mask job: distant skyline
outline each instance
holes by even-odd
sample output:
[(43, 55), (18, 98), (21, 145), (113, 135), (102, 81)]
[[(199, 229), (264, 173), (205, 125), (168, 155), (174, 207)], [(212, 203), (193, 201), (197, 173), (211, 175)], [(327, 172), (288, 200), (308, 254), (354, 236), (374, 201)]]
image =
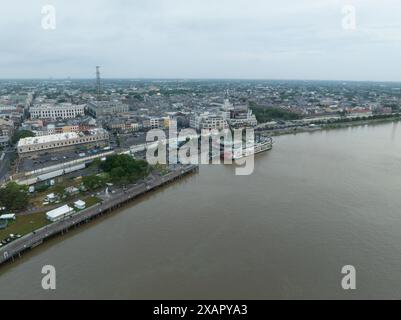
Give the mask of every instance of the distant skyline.
[[(2, 3), (3, 16), (0, 22), (0, 39), (2, 46), (0, 53), (0, 79), (67, 79), (91, 79), (95, 77), (95, 65), (101, 65), (102, 79), (178, 79), (315, 80), (352, 81), (378, 81), (401, 82), (401, 8), (398, 0), (279, 0), (145, 0), (88, 0), (77, 3), (64, 0), (29, 1), (15, 0)], [(43, 30), (41, 23), (44, 16), (41, 12), (44, 5), (53, 5), (56, 10), (56, 30)], [(344, 29), (343, 22), (345, 15), (343, 8), (350, 5), (355, 7), (356, 29)]]
[[(279, 79), (257, 78), (131, 78), (127, 77), (113, 78), (103, 78), (102, 76), (101, 80), (108, 81), (118, 80), (125, 81), (169, 81), (189, 81), (187, 82), (196, 81), (261, 81), (272, 82), (276, 81), (289, 82), (328, 82), (359, 83), (378, 83), (376, 84), (384, 83), (401, 85), (401, 81), (393, 80), (355, 80), (333, 79), (291, 79), (287, 78)], [(0, 78), (0, 81), (91, 81), (95, 83), (96, 79), (95, 77), (89, 78), (75, 78), (67, 77), (63, 78), (51, 77), (46, 78)]]

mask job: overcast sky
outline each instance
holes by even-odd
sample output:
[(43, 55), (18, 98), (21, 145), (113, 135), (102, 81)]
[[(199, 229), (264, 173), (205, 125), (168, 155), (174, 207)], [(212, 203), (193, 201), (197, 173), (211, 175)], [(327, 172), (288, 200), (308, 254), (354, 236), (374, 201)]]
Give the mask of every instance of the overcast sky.
[[(93, 78), (95, 66), (100, 64), (104, 78), (236, 78), (369, 80), (401, 81), (401, 9), (400, 0), (135, 0), (1, 0), (0, 39), (0, 78)], [(56, 30), (46, 30), (42, 29), (42, 6), (52, 4), (56, 10)], [(342, 10), (345, 5), (353, 5), (356, 10), (356, 30), (342, 28), (344, 16)]]

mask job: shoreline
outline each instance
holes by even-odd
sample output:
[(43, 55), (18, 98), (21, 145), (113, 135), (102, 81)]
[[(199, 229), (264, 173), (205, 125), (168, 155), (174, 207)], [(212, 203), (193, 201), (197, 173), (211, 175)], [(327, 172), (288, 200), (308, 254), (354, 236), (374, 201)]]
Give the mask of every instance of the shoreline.
[(25, 252), (35, 248), (50, 239), (67, 233), (71, 228), (75, 228), (88, 223), (104, 215), (112, 212), (116, 209), (120, 208), (142, 196), (170, 184), (188, 175), (199, 171), (199, 165), (186, 165), (150, 183), (143, 183), (125, 190), (123, 194), (110, 199), (109, 201), (97, 204), (80, 212), (60, 221), (55, 222), (26, 235), (19, 239), (0, 249), (0, 267), (8, 263), (14, 262), (16, 258), (21, 258)]
[[(122, 207), (141, 196), (167, 185), (189, 174), (199, 170), (199, 165), (186, 165), (150, 183), (145, 182), (139, 185), (134, 186), (124, 191), (124, 193), (101, 203), (99, 203), (63, 220), (52, 223), (23, 236), (22, 238), (16, 240), (4, 247), (0, 248), (0, 266), (14, 261), (17, 257), (21, 257), (23, 253), (40, 245), (45, 241), (57, 236), (62, 235), (72, 228), (76, 228), (110, 212)], [(400, 122), (401, 118), (397, 117), (383, 119), (372, 119), (329, 124), (313, 127), (301, 127), (273, 130), (261, 130), (260, 133), (264, 134), (268, 134), (273, 137), (288, 135), (295, 135), (299, 133), (310, 133), (318, 131), (330, 130), (375, 124), (395, 122)]]
[(314, 133), (312, 132), (340, 129), (357, 126), (361, 126), (375, 124), (387, 123), (396, 122), (400, 122), (401, 118), (397, 117), (385, 119), (375, 119), (355, 121), (337, 123), (320, 125), (316, 125), (316, 127), (299, 127), (283, 129), (273, 130), (263, 130), (257, 131), (263, 134), (268, 134), (273, 137), (281, 136), (286, 135), (292, 135), (300, 133)]

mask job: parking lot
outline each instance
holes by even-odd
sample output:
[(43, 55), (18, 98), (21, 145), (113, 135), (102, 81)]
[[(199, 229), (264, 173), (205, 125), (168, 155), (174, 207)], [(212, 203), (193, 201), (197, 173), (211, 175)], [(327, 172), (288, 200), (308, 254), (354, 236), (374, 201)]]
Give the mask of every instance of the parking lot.
[(119, 139), (120, 143), (120, 147), (118, 148), (124, 148), (122, 149), (128, 148), (133, 145), (135, 145), (142, 144), (146, 142), (146, 134), (141, 132), (137, 133), (121, 134), (117, 135), (119, 136), (111, 134), (110, 137), (110, 144), (112, 147), (117, 148), (118, 146), (117, 140)]
[[(19, 158), (17, 162), (17, 172), (28, 172), (37, 170), (41, 168), (79, 159), (83, 157), (90, 156), (102, 151), (101, 149), (88, 148), (84, 146), (77, 146), (75, 150), (65, 150), (59, 151), (51, 150), (41, 155), (35, 154), (25, 158)], [(133, 145), (142, 144), (146, 142), (146, 135), (140, 132), (138, 133), (134, 133), (114, 135), (110, 135), (110, 145), (112, 149), (122, 150), (128, 148)], [(117, 139), (121, 145), (118, 147)]]
[(102, 149), (87, 149), (82, 147), (75, 150), (69, 150), (57, 152), (51, 151), (41, 155), (33, 155), (27, 158), (23, 158), (19, 159), (18, 168), (18, 172), (27, 172), (36, 170), (41, 168), (50, 166), (74, 160), (81, 159), (79, 158), (90, 156), (102, 151)]

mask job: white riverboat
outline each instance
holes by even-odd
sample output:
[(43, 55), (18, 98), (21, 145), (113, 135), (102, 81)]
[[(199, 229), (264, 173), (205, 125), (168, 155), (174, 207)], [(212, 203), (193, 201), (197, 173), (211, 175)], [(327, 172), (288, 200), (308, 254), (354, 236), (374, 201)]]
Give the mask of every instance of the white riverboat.
[(264, 152), (270, 151), (273, 147), (273, 139), (270, 137), (261, 137), (263, 138), (258, 138), (253, 141), (244, 142), (235, 144), (227, 148), (227, 145), (223, 143), (221, 145), (221, 153), (224, 159), (235, 160), (239, 159)]

